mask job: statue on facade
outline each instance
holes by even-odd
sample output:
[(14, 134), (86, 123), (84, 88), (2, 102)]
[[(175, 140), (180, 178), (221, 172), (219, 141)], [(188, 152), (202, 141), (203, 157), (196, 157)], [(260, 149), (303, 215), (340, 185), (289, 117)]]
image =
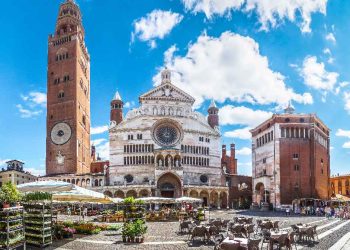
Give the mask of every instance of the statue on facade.
[(163, 166), (163, 162), (162, 159), (159, 159), (158, 162), (158, 167), (159, 167)]
[(175, 167), (179, 167), (179, 161), (178, 158), (175, 162)]

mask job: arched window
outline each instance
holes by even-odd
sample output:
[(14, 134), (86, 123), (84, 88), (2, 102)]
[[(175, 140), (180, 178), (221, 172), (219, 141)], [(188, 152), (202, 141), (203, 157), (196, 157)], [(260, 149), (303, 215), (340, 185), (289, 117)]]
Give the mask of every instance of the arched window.
[(58, 98), (61, 98), (59, 99), (64, 98), (64, 91), (59, 91), (58, 96)]
[(125, 181), (128, 183), (132, 183), (134, 179), (132, 175), (128, 174), (129, 175), (124, 176)]
[(95, 179), (94, 184), (94, 186), (98, 186), (98, 181), (99, 180)]

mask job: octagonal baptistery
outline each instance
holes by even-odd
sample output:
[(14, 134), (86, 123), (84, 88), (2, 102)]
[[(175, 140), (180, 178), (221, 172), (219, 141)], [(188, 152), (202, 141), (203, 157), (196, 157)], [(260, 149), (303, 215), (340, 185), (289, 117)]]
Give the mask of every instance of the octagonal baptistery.
[[(208, 119), (202, 114), (193, 110), (194, 98), (172, 84), (169, 70), (165, 69), (162, 73), (162, 80), (161, 84), (139, 97), (140, 107), (129, 111), (125, 117), (112, 114), (112, 112), (122, 112), (123, 104), (118, 93), (112, 102), (111, 121), (109, 130), (110, 146), (109, 189), (113, 189), (110, 193), (117, 193), (121, 196), (152, 196), (177, 197), (194, 194), (203, 194), (203, 201), (210, 203), (210, 193), (219, 194), (219, 197), (227, 197), (228, 193), (221, 166), (220, 150), (220, 134), (218, 126), (218, 109), (213, 101), (208, 110)], [(113, 110), (116, 106), (120, 111)], [(118, 119), (112, 117), (123, 117)]]

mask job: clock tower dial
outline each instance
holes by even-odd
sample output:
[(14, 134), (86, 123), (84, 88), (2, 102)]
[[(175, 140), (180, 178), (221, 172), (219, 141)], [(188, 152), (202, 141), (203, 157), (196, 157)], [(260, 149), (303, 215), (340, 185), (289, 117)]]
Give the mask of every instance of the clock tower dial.
[(52, 128), (51, 133), (51, 139), (54, 144), (58, 145), (62, 145), (69, 141), (71, 137), (72, 133), (71, 127), (67, 124), (67, 123), (62, 122), (58, 123)]

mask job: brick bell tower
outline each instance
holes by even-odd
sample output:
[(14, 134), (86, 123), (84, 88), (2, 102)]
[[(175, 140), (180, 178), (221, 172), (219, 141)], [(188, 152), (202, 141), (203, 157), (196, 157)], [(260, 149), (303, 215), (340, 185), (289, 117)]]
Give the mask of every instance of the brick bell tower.
[(208, 124), (213, 128), (218, 127), (219, 125), (219, 116), (218, 114), (219, 110), (216, 105), (214, 100), (212, 100), (210, 105), (208, 109)]
[(115, 121), (117, 125), (122, 122), (123, 118), (123, 102), (121, 99), (119, 92), (117, 91), (112, 101), (111, 102), (110, 120), (111, 122), (114, 121)]
[(85, 36), (80, 9), (73, 0), (67, 0), (60, 5), (56, 24), (55, 33), (49, 36), (48, 41), (48, 61), (47, 84), (47, 126), (46, 149), (46, 175), (74, 173), (72, 174), (89, 172), (91, 160), (90, 147), (90, 56), (85, 45), (84, 36)]

